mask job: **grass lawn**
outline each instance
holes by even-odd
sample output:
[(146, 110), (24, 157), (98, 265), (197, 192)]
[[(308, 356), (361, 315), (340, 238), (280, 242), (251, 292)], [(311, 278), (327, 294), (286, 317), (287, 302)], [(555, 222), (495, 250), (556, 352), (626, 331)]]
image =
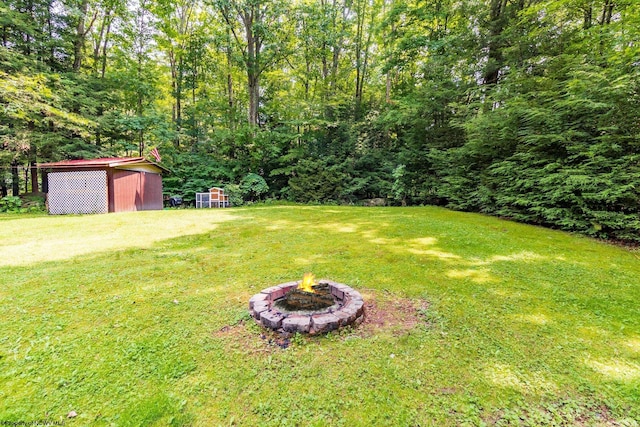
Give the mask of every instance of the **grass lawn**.
[[(560, 232), (436, 208), (380, 208), (275, 206), (217, 210), (177, 210), (86, 216), (0, 216), (0, 425), (4, 422), (63, 421), (66, 426), (103, 425), (232, 425), (315, 426), (517, 425), (638, 426), (640, 418), (640, 253)], [(253, 323), (247, 316), (248, 299), (265, 287), (301, 278), (305, 271), (352, 286), (364, 295), (370, 315), (362, 326), (319, 337), (293, 336), (288, 347)]]

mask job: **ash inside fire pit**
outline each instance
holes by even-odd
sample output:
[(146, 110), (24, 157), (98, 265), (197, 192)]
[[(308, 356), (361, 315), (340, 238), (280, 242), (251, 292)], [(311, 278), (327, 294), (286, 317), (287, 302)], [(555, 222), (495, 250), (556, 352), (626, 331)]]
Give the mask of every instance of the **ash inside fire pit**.
[(336, 302), (329, 286), (327, 283), (321, 283), (312, 287), (314, 291), (313, 293), (295, 288), (291, 289), (285, 296), (285, 297), (275, 302), (274, 306), (285, 311), (296, 311), (321, 310), (332, 306)]
[(315, 282), (313, 275), (307, 273), (302, 281), (285, 283), (268, 288), (253, 296), (249, 301), (249, 312), (258, 324), (271, 329), (292, 333), (296, 332), (314, 334), (328, 332), (342, 327), (361, 323), (364, 318), (364, 302), (360, 293), (346, 285), (323, 279), (319, 283)]

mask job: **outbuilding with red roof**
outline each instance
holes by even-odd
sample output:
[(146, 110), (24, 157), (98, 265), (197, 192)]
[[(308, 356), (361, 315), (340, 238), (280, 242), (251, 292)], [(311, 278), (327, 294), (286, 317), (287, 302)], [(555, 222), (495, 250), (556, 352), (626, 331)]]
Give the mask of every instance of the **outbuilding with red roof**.
[(87, 160), (70, 160), (39, 164), (38, 167), (46, 172), (47, 180), (47, 199), (49, 214), (80, 214), (152, 210), (159, 210), (163, 208), (162, 180), (161, 174), (167, 169), (142, 157), (133, 158), (103, 158)]

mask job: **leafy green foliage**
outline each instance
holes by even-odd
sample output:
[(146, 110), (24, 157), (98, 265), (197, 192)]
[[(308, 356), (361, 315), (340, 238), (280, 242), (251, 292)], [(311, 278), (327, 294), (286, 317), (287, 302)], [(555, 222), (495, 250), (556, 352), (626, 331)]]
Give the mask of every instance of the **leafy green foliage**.
[(250, 173), (243, 177), (240, 183), (240, 189), (242, 193), (245, 200), (254, 201), (259, 199), (269, 191), (269, 187), (264, 178), (254, 173)]
[(403, 179), (405, 175), (406, 167), (405, 165), (398, 165), (393, 172), (393, 176), (394, 180), (392, 188), (392, 193), (393, 197), (396, 201), (405, 202), (406, 198), (406, 194), (407, 190)]
[(8, 196), (0, 198), (0, 212), (19, 212), (22, 205), (22, 201), (20, 197), (14, 196)]
[(228, 184), (224, 186), (225, 193), (229, 198), (229, 202), (231, 206), (242, 206), (245, 201), (243, 196), (243, 192), (241, 189), (240, 185), (236, 184)]
[[(440, 195), (453, 207), (466, 210), (476, 210), (528, 222), (542, 224), (601, 237), (640, 241), (636, 188), (640, 184), (636, 138), (619, 129), (628, 125), (620, 112), (639, 107), (628, 104), (629, 86), (635, 84), (626, 76), (616, 78), (610, 70), (579, 63), (568, 63), (564, 57), (547, 64), (554, 74), (564, 73), (563, 79), (537, 77), (537, 92), (522, 91), (530, 76), (513, 73), (502, 85), (511, 88), (510, 101), (505, 105), (474, 117), (464, 124), (469, 140), (465, 145), (451, 152), (451, 167), (443, 179), (447, 184), (440, 189)], [(496, 98), (502, 98), (502, 93), (495, 93)]]
[(222, 163), (214, 158), (211, 154), (207, 153), (207, 147), (202, 146), (200, 152), (191, 152), (183, 153), (170, 146), (166, 146), (161, 152), (168, 157), (168, 161), (163, 163), (172, 170), (169, 175), (163, 178), (163, 185), (165, 193), (177, 194), (182, 196), (185, 201), (191, 203), (195, 201), (195, 193), (206, 192), (213, 187), (224, 187), (226, 183), (231, 182), (233, 175)]

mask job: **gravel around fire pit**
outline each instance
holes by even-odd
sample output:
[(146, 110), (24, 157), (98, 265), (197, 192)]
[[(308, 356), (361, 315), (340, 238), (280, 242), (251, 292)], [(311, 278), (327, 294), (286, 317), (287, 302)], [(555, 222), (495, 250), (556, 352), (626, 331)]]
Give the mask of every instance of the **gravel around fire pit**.
[(321, 279), (318, 284), (327, 285), (336, 303), (322, 310), (312, 311), (288, 311), (275, 302), (282, 300), (288, 292), (296, 288), (300, 282), (291, 282), (285, 283), (265, 289), (251, 298), (249, 302), (249, 312), (257, 323), (267, 328), (293, 333), (297, 332), (313, 334), (324, 333), (348, 325), (361, 323), (364, 318), (364, 302), (361, 294), (349, 286), (324, 279)]

